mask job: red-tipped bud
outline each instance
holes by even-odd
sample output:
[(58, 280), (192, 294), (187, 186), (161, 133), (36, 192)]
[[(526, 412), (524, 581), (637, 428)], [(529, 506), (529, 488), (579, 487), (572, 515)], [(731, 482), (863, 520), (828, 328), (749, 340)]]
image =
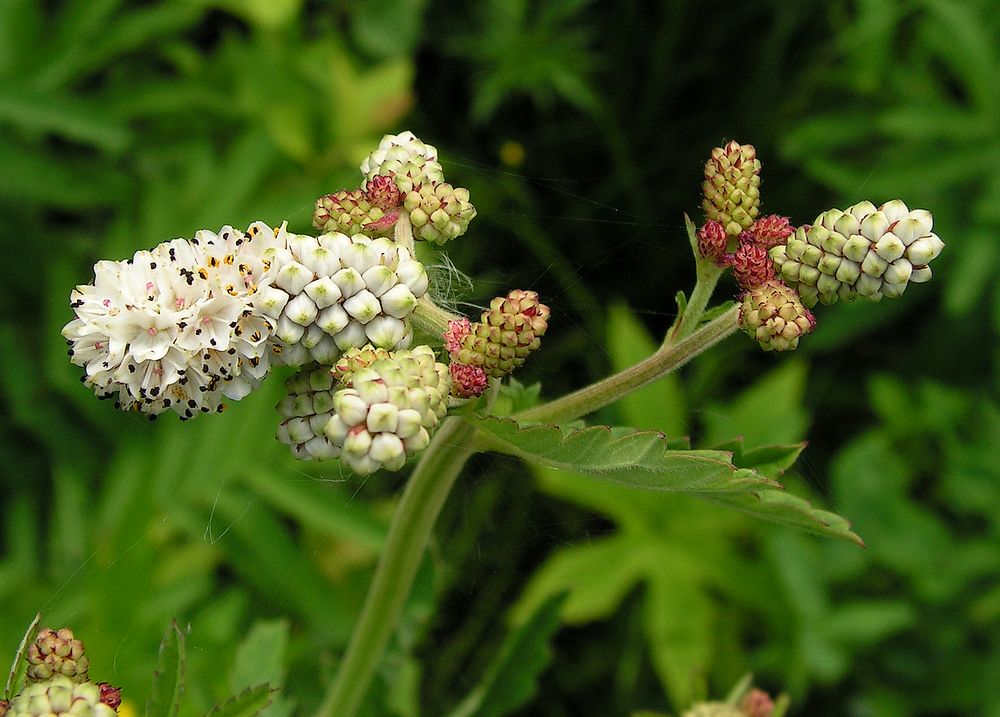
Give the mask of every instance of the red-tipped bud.
[(100, 702), (109, 706), (117, 712), (118, 708), (121, 703), (121, 696), (122, 688), (113, 686), (105, 681), (98, 684), (100, 692)]
[(469, 398), (481, 395), (486, 389), (488, 385), (488, 376), (482, 367), (462, 364), (456, 362), (449, 365), (452, 382), (452, 394), (458, 398)]
[(785, 244), (789, 236), (794, 233), (795, 229), (790, 223), (789, 218), (778, 215), (769, 215), (756, 220), (750, 229), (755, 238), (755, 243), (769, 250), (775, 246)]
[(383, 210), (388, 210), (397, 207), (401, 201), (401, 195), (398, 187), (392, 177), (383, 175), (376, 175), (366, 183), (365, 191), (368, 198), (372, 205)]
[(719, 264), (724, 263), (727, 244), (727, 235), (724, 227), (719, 221), (709, 220), (697, 231), (697, 244), (699, 253), (703, 258), (711, 260)]
[[(736, 251), (729, 260), (732, 267), (734, 276), (742, 289), (749, 290), (758, 287), (775, 278), (775, 271), (773, 263), (768, 256), (767, 250), (753, 242), (750, 232), (743, 232), (740, 236), (741, 241)], [(749, 240), (745, 241), (746, 236)]]
[(450, 353), (454, 353), (460, 350), (463, 340), (472, 332), (471, 322), (466, 318), (455, 320), (448, 321), (448, 327), (443, 334), (444, 342), (446, 350)]
[(10, 709), (10, 703), (5, 700), (0, 700), (0, 717), (4, 717)]
[(749, 717), (771, 717), (774, 709), (774, 704), (769, 695), (765, 691), (755, 688), (745, 695), (740, 705), (740, 709)]
[(483, 367), (489, 376), (500, 378), (522, 365), (529, 354), (540, 346), (540, 341), (547, 329), (550, 312), (549, 307), (541, 303), (535, 291), (513, 290), (505, 296), (495, 298), (491, 301), (489, 309), (483, 312), (480, 321), (473, 324), (452, 321), (444, 337), (453, 362), (472, 366)]

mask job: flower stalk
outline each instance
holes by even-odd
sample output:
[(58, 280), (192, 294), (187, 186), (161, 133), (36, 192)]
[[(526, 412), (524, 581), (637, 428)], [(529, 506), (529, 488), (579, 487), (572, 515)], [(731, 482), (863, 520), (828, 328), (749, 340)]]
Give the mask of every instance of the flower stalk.
[(514, 415), (514, 420), (555, 423), (574, 420), (591, 413), (660, 378), (682, 366), (695, 357), (737, 331), (739, 311), (736, 306), (699, 328), (689, 336), (675, 343), (666, 343), (648, 358), (616, 374), (550, 402)]
[(472, 439), (475, 428), (458, 417), (451, 417), (444, 420), (410, 478), (397, 508), (363, 608), (336, 677), (314, 717), (349, 717), (356, 714), (366, 694), (385, 648), (398, 623), (437, 518), (454, 483), (465, 463), (475, 450)]

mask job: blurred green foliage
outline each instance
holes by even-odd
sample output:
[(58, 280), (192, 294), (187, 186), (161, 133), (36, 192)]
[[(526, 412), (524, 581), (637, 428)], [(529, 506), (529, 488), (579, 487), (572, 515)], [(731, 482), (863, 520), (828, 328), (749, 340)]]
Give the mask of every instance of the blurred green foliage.
[(160, 638), (175, 617), (187, 633), (185, 715), (202, 714), (229, 695), (264, 680), (285, 688), (267, 715), (308, 714), (317, 703), (358, 613), (401, 481), (392, 475), (361, 481), (331, 465), (296, 464), (272, 436), (281, 376), (222, 415), (182, 424), (118, 414), (82, 389), (59, 336), (71, 286), (90, 280), (90, 265), (197, 230), (261, 219), (306, 231), (315, 196), (357, 182), (356, 164), (384, 132), (410, 128), (439, 148), (450, 180), (470, 187), (480, 215), (469, 234), (447, 248), (451, 261), (474, 277), (473, 305), (513, 286), (538, 289), (555, 311), (552, 332), (521, 378), (552, 396), (642, 357), (672, 320), (672, 296), (693, 278), (680, 213), (696, 209), (703, 157), (726, 137), (754, 143), (764, 162), (764, 208), (803, 223), (830, 206), (895, 198), (932, 210), (946, 247), (930, 284), (911, 287), (900, 301), (820, 309), (818, 330), (793, 358), (765, 356), (737, 336), (674, 376), (603, 412), (600, 419), (692, 436), (696, 445), (811, 442), (787, 482), (792, 491), (851, 518), (867, 549), (762, 524), (730, 510), (684, 498), (642, 494), (492, 456), (475, 459), (450, 501), (366, 710), (368, 715), (573, 715), (676, 709), (694, 695), (722, 694), (748, 669), (764, 686), (793, 695), (793, 714), (870, 716), (1000, 715), (1000, 467), (1000, 287), (995, 233), (1000, 202), (1000, 17), (989, 0), (837, 0), (833, 2), (484, 2), (467, 11), (437, 0), (273, 1), (0, 0), (0, 206), (6, 221), (0, 375), (0, 646), (11, 652), (36, 610), (52, 625), (70, 624), (87, 643), (95, 676), (124, 686), (127, 701), (140, 711), (151, 694)]

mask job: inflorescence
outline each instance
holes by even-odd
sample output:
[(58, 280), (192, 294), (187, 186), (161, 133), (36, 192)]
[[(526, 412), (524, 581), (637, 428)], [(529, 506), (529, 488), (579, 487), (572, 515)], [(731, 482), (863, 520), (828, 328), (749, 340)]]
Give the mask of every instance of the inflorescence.
[[(83, 383), (120, 408), (155, 416), (171, 410), (184, 419), (223, 410), (225, 400), (239, 400), (258, 388), (273, 366), (290, 365), (299, 371), (287, 381), (287, 397), (277, 406), (281, 419), (277, 434), (299, 459), (339, 459), (359, 474), (400, 469), (407, 458), (425, 447), (451, 404), (482, 395), (491, 378), (498, 380), (521, 365), (545, 332), (549, 311), (534, 292), (516, 291), (493, 300), (479, 323), (469, 324), (476, 333), (460, 346), (446, 346), (441, 363), (431, 345), (414, 345), (413, 315), (422, 299), (428, 302), (429, 276), (414, 254), (414, 239), (438, 246), (465, 233), (476, 212), (467, 189), (448, 184), (434, 147), (407, 132), (383, 137), (378, 149), (361, 162), (361, 188), (335, 192), (318, 198), (312, 222), (319, 235), (303, 235), (255, 221), (245, 232), (230, 226), (166, 242), (123, 261), (100, 261), (94, 267), (94, 282), (74, 288), (70, 302), (76, 316), (63, 329), (72, 362), (84, 369)], [(434, 341), (446, 344), (447, 326), (441, 323)]]

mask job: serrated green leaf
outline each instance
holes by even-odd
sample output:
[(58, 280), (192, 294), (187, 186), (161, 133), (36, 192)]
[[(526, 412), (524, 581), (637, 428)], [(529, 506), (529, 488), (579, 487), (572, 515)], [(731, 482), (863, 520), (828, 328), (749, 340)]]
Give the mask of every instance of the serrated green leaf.
[(25, 632), (23, 637), (15, 653), (8, 676), (2, 698), (8, 700), (20, 692), (24, 679), (28, 663), (23, 659), (28, 647), (36, 637), (42, 614), (37, 613)]
[[(681, 451), (669, 449), (666, 437), (659, 433), (601, 426), (564, 431), (560, 427), (545, 425), (522, 427), (512, 420), (490, 417), (467, 419), (477, 427), (484, 449), (514, 456), (541, 466), (580, 473), (618, 485), (660, 492), (680, 493), (713, 500), (741, 510), (763, 519), (826, 536), (842, 538), (863, 545), (863, 541), (850, 530), (850, 522), (837, 514), (812, 507), (807, 500), (784, 492), (781, 484), (752, 469), (736, 467), (729, 452), (697, 450)], [(759, 455), (760, 460), (771, 458), (780, 465), (787, 462), (793, 447), (769, 456), (766, 451)]]
[(238, 695), (231, 697), (223, 703), (213, 708), (205, 717), (256, 717), (270, 704), (272, 689), (265, 684), (246, 690)]
[[(564, 431), (560, 427), (546, 425), (522, 427), (512, 420), (491, 418), (469, 419), (478, 429), (485, 449), (514, 456), (542, 466), (576, 472), (619, 485), (647, 490), (688, 494), (726, 504), (764, 519), (818, 534), (846, 539), (862, 545), (863, 541), (850, 530), (850, 523), (841, 516), (811, 506), (807, 500), (783, 492), (781, 484), (756, 471), (734, 465), (731, 452), (692, 450), (686, 451), (670, 450), (664, 434), (601, 426)], [(787, 463), (798, 448), (781, 449), (772, 447), (773, 454), (761, 451), (758, 460), (774, 460), (778, 466)]]
[(186, 661), (185, 642), (188, 629), (182, 630), (175, 620), (170, 625), (160, 645), (158, 663), (153, 679), (152, 692), (146, 706), (146, 717), (175, 717), (179, 712), (184, 689)]
[(555, 595), (542, 603), (532, 616), (508, 634), (492, 663), (477, 685), (451, 713), (449, 717), (503, 717), (525, 704), (537, 691), (537, 678), (552, 660), (552, 652), (548, 643), (560, 625), (559, 614), (565, 595)]
[(742, 438), (738, 438), (716, 446), (716, 449), (731, 452), (733, 464), (740, 468), (752, 469), (776, 479), (793, 465), (806, 446), (805, 442), (786, 445), (768, 445), (747, 449)]
[(864, 547), (864, 541), (851, 530), (851, 522), (836, 513), (812, 507), (807, 500), (781, 490), (769, 489), (761, 489), (738, 493), (706, 495), (702, 497), (749, 513), (756, 517), (816, 534), (848, 540)]
[(541, 425), (522, 427), (511, 419), (489, 418), (466, 418), (477, 428), (485, 446), (489, 449), (553, 468), (583, 473), (590, 476), (632, 487), (652, 490), (695, 494), (745, 491), (754, 486), (779, 485), (762, 476), (734, 468), (727, 452), (698, 450), (680, 451), (668, 449), (667, 437), (663, 433), (596, 426), (566, 431), (557, 426)]

